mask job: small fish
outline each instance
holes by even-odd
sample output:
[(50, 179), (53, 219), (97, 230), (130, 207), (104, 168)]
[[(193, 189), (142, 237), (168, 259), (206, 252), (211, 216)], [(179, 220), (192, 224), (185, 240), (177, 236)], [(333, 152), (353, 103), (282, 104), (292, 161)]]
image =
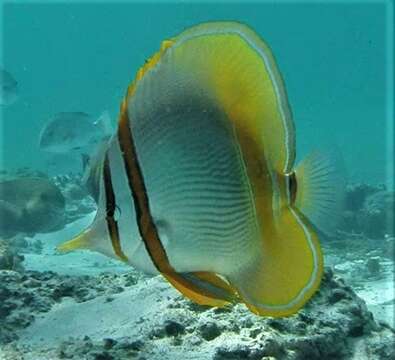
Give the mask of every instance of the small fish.
[(104, 139), (108, 138), (112, 133), (109, 114), (106, 110), (97, 120), (83, 112), (61, 112), (56, 114), (46, 123), (41, 132), (39, 140), (39, 148), (44, 151), (54, 153), (68, 153), (73, 152), (81, 154), (91, 149), (96, 145), (101, 143)]
[(337, 187), (328, 183), (328, 176), (333, 169), (321, 164), (318, 157), (308, 158), (295, 168), (295, 131), (284, 85), (272, 53), (264, 41), (248, 26), (233, 22), (214, 22), (197, 25), (162, 43), (160, 50), (144, 64), (129, 87), (121, 106), (118, 128), (92, 169), (94, 178), (98, 179), (98, 212), (91, 226), (78, 236), (57, 248), (62, 252), (78, 249), (91, 249), (119, 259), (145, 272), (162, 274), (181, 293), (198, 304), (220, 306), (241, 302), (256, 314), (278, 317), (290, 315), (298, 311), (318, 289), (323, 271), (323, 261), (317, 233), (308, 216), (312, 215), (318, 227), (335, 208), (333, 194)]
[(17, 82), (10, 73), (2, 69), (0, 69), (0, 105), (5, 106), (11, 105), (12, 104), (17, 100), (18, 96), (18, 84)]

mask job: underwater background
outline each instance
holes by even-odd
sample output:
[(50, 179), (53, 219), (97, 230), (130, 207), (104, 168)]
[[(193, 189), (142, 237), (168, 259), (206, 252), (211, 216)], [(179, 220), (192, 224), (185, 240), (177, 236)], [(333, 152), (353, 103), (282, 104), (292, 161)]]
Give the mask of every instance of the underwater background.
[[(272, 2), (258, 2), (170, 3), (159, 1), (142, 3), (136, 2), (60, 2), (56, 4), (22, 2), (3, 4), (2, 53), (4, 68), (13, 74), (20, 86), (21, 98), (17, 105), (3, 109), (2, 148), (6, 150), (1, 166), (7, 168), (29, 165), (45, 170), (46, 165), (37, 147), (39, 132), (52, 113), (62, 111), (85, 111), (94, 115), (108, 109), (115, 121), (126, 88), (145, 59), (157, 50), (161, 41), (194, 24), (211, 20), (233, 20), (247, 23), (264, 38), (272, 49), (285, 82), (296, 126), (298, 154), (302, 155), (316, 148), (336, 146), (342, 150), (349, 176), (354, 179), (381, 182), (391, 181), (387, 173), (392, 165), (391, 124), (389, 109), (393, 100), (388, 82), (391, 78), (390, 32), (387, 24), (389, 2)], [(15, 141), (16, 132), (25, 146), (21, 149)], [(23, 132), (20, 127), (23, 121)]]
[[(65, 199), (64, 216), (53, 229), (22, 231), (0, 237), (0, 359), (217, 359), (394, 359), (394, 239), (393, 212), (394, 208), (393, 85), (393, 3), (389, 1), (266, 2), (262, 1), (164, 2), (3, 1), (1, 5), (1, 67), (11, 74), (18, 83), (18, 97), (14, 103), (1, 107), (0, 130), (0, 174), (5, 179), (30, 176), (51, 178)], [(187, 301), (158, 277), (149, 277), (120, 263), (84, 251), (62, 256), (55, 253), (56, 245), (78, 233), (92, 221), (96, 206), (82, 188), (80, 158), (50, 155), (38, 149), (40, 133), (54, 113), (82, 110), (96, 118), (107, 110), (114, 125), (117, 121), (121, 101), (129, 84), (144, 61), (158, 50), (161, 42), (198, 23), (217, 20), (230, 20), (248, 24), (267, 42), (273, 52), (286, 87), (296, 129), (297, 160), (314, 150), (338, 151), (343, 159), (347, 182), (346, 205), (336, 236), (323, 242), (327, 268), (322, 289), (310, 306), (294, 317), (285, 319), (261, 319), (237, 305), (233, 310), (204, 309)]]

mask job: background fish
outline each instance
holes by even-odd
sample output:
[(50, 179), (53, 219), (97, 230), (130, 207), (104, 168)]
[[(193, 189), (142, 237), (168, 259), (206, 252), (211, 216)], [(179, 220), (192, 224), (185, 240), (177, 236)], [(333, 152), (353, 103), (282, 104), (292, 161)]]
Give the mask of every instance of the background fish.
[(13, 104), (17, 99), (18, 97), (18, 84), (17, 82), (10, 73), (2, 69), (0, 69), (0, 105), (4, 105), (5, 106)]
[(0, 182), (0, 237), (9, 237), (19, 233), (26, 233), (33, 234), (39, 232), (50, 232), (60, 228), (64, 225), (65, 200), (62, 194), (55, 184), (50, 180), (45, 178), (25, 177)]
[(82, 112), (61, 112), (54, 115), (46, 124), (41, 131), (39, 141), (39, 148), (44, 151), (54, 153), (89, 153), (93, 151), (97, 145), (110, 136), (112, 132), (111, 125), (111, 121), (109, 113), (105, 110), (96, 121), (90, 114)]
[(185, 296), (200, 304), (220, 306), (243, 301), (252, 312), (260, 315), (283, 316), (295, 313), (307, 302), (319, 287), (323, 270), (323, 260), (316, 230), (307, 217), (319, 212), (319, 216), (312, 216), (318, 227), (330, 213), (336, 210), (334, 194), (341, 189), (328, 181), (328, 175), (333, 173), (333, 167), (323, 164), (307, 159), (295, 168), (295, 131), (284, 85), (272, 54), (267, 45), (247, 26), (231, 22), (214, 22), (199, 25), (186, 30), (176, 37), (163, 42), (160, 51), (150, 58), (138, 72), (122, 104), (117, 133), (113, 136), (95, 169), (99, 179), (98, 213), (91, 227), (74, 239), (60, 246), (61, 252), (81, 248), (92, 249), (122, 260), (146, 272), (160, 273)]

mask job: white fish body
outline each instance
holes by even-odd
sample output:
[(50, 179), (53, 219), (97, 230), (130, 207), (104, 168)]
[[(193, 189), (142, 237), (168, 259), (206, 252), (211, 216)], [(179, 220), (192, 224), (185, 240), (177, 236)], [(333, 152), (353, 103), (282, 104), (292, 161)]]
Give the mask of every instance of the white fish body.
[[(323, 270), (323, 262), (316, 232), (301, 210), (314, 196), (312, 191), (301, 200), (294, 171), (295, 149), (294, 128), (284, 86), (269, 48), (254, 32), (244, 25), (230, 22), (200, 24), (163, 43), (161, 49), (139, 71), (122, 104), (117, 133), (113, 135), (101, 159), (98, 210), (95, 221), (83, 234), (59, 247), (63, 252), (78, 248), (88, 248), (118, 258), (146, 272), (160, 273), (183, 294), (200, 304), (220, 306), (239, 301), (244, 302), (252, 312), (262, 315), (281, 316), (293, 314), (304, 305), (318, 288)], [(321, 190), (319, 198), (331, 203), (329, 195)], [(304, 178), (301, 167), (298, 176)]]

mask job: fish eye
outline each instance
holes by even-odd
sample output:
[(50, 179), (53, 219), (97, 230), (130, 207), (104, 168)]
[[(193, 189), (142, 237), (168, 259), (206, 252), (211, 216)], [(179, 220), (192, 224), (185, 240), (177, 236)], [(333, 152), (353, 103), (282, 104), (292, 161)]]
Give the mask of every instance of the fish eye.
[(114, 220), (117, 221), (120, 219), (121, 215), (121, 210), (119, 206), (117, 204), (115, 207), (114, 216)]
[(121, 215), (121, 210), (117, 204), (114, 209), (115, 210), (109, 211), (108, 210), (106, 214), (108, 218), (109, 217), (110, 217), (114, 219), (114, 221), (118, 221), (120, 219)]

